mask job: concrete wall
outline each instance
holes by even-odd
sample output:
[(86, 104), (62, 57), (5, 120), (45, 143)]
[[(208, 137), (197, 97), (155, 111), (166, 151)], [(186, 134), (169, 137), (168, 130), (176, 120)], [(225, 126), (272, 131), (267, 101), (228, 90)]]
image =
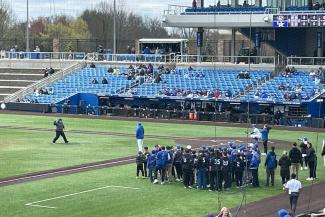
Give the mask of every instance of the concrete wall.
[(234, 27), (238, 28), (251, 27), (249, 26), (256, 27), (272, 27), (272, 22), (266, 22), (264, 21), (267, 16), (270, 21), (274, 18), (272, 14), (226, 14), (196, 14), (194, 15), (166, 15), (163, 22), (166, 27), (185, 27), (193, 28), (197, 27), (212, 28), (230, 28)]
[(20, 59), (1, 59), (0, 62), (0, 68), (4, 68), (23, 69), (43, 69), (51, 67), (55, 69), (62, 69), (72, 65), (73, 64), (79, 61), (75, 60), (40, 60)]

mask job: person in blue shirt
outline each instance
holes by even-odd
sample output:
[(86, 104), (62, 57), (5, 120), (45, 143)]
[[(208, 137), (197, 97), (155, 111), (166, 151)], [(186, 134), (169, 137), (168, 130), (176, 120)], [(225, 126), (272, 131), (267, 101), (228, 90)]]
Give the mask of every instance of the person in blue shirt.
[(258, 173), (258, 169), (260, 162), (260, 155), (257, 153), (256, 148), (253, 148), (252, 150), (250, 163), (249, 168), (251, 170), (252, 176), (252, 183), (253, 187), (259, 187), (259, 180)]
[(272, 129), (265, 124), (262, 130), (261, 131), (261, 139), (263, 143), (264, 150), (264, 154), (263, 152), (262, 155), (266, 155), (268, 150), (268, 138), (269, 130)]
[(271, 186), (274, 186), (274, 178), (275, 170), (277, 167), (277, 160), (275, 152), (274, 153), (275, 148), (273, 145), (271, 148), (271, 151), (267, 154), (265, 162), (266, 172), (267, 179), (266, 180), (266, 184), (267, 188), (269, 186), (270, 178), (271, 176)]
[(139, 151), (143, 152), (143, 148), (144, 134), (144, 129), (141, 122), (138, 122), (138, 125), (136, 131), (136, 136), (138, 148), (138, 152)]
[(154, 184), (157, 184), (159, 182), (158, 179), (158, 172), (160, 173), (161, 183), (161, 184), (165, 184), (164, 183), (166, 176), (166, 169), (168, 158), (168, 154), (165, 149), (165, 146), (162, 146), (160, 151), (157, 153), (156, 158), (156, 162), (155, 177)]
[(152, 150), (151, 154), (148, 154), (147, 157), (147, 167), (149, 171), (149, 178), (152, 184), (154, 181), (155, 174), (156, 160), (156, 151), (154, 150)]

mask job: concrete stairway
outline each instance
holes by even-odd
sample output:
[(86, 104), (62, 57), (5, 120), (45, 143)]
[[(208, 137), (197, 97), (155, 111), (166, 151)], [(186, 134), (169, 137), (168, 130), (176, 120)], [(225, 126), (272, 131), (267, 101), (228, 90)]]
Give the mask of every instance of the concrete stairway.
[(32, 84), (43, 78), (43, 74), (42, 70), (38, 69), (16, 69), (4, 68), (0, 68), (0, 101), (1, 101), (7, 96), (14, 93), (19, 90)]

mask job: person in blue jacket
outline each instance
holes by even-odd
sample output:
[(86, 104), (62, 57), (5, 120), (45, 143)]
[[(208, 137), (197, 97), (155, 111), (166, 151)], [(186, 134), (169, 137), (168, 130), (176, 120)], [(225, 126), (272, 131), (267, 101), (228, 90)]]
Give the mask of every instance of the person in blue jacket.
[(161, 183), (161, 184), (165, 184), (164, 183), (166, 176), (166, 169), (168, 158), (168, 154), (165, 149), (165, 146), (162, 146), (160, 151), (157, 153), (156, 158), (156, 164), (155, 175), (155, 179), (153, 183), (156, 184), (158, 183), (158, 172), (160, 173)]
[(138, 147), (138, 151), (139, 151), (143, 152), (143, 148), (144, 134), (144, 129), (141, 122), (138, 122), (138, 125), (136, 131), (136, 138)]
[(151, 154), (148, 154), (147, 159), (147, 167), (149, 171), (149, 178), (152, 184), (154, 181), (155, 174), (156, 160), (156, 151), (154, 150), (152, 150)]
[(260, 162), (260, 155), (256, 152), (256, 148), (255, 147), (252, 149), (250, 165), (249, 166), (250, 171), (251, 169), (252, 175), (252, 183), (253, 187), (259, 187), (259, 180), (258, 173), (258, 169)]
[(266, 180), (266, 184), (267, 188), (269, 186), (270, 178), (271, 176), (271, 186), (274, 186), (274, 178), (275, 170), (277, 167), (278, 162), (277, 161), (277, 157), (274, 150), (275, 150), (275, 147), (273, 145), (271, 148), (271, 151), (267, 154), (265, 162), (266, 172), (267, 179)]
[(261, 131), (261, 139), (263, 143), (264, 150), (264, 154), (263, 152), (262, 155), (266, 155), (268, 150), (268, 136), (270, 128), (271, 127), (269, 127), (266, 125), (264, 125), (263, 129)]

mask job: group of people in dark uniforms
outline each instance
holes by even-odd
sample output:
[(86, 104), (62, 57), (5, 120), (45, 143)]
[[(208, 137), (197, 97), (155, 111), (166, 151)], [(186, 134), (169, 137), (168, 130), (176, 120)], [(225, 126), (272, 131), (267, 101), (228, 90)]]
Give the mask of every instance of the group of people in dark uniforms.
[[(170, 182), (174, 181), (179, 182), (183, 180), (184, 188), (191, 188), (195, 187), (202, 190), (207, 189), (214, 191), (228, 190), (233, 186), (233, 181), (238, 188), (247, 182), (252, 182), (253, 187), (259, 187), (258, 173), (258, 169), (260, 162), (260, 156), (258, 148), (255, 144), (250, 144), (246, 146), (242, 144), (238, 145), (231, 143), (220, 147), (214, 146), (209, 147), (203, 146), (198, 150), (192, 149), (192, 146), (182, 147), (180, 145), (172, 146), (164, 146), (156, 145), (154, 149), (150, 153), (147, 146), (142, 153), (140, 150), (136, 158), (137, 170), (137, 178), (139, 178), (139, 172), (144, 177), (148, 176), (151, 182), (155, 184), (159, 183), (163, 184), (167, 181)], [(147, 174), (146, 170), (150, 171)]]

